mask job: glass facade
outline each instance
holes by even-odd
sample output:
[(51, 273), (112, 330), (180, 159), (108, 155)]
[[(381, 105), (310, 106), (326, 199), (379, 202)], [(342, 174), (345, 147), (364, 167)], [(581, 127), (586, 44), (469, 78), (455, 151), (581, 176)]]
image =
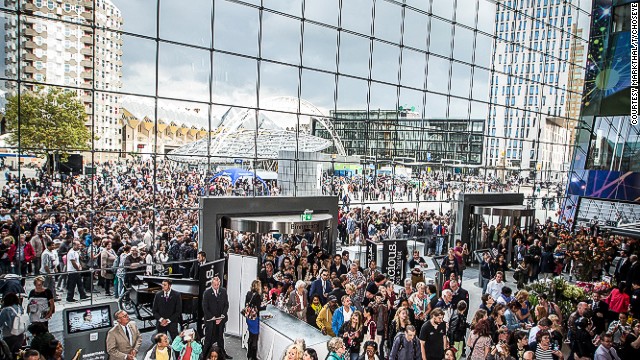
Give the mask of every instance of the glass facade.
[[(631, 4), (638, 1), (595, 0), (593, 8), (590, 40), (588, 51), (589, 55), (585, 75), (581, 120), (578, 129), (577, 146), (575, 150), (569, 181), (567, 202), (564, 208), (564, 217), (575, 218), (579, 224), (593, 220), (578, 214), (593, 212), (581, 211), (580, 207), (592, 201), (603, 201), (621, 206), (625, 205), (624, 201), (637, 202), (640, 197), (640, 167), (637, 160), (639, 150), (640, 128), (637, 124), (633, 124), (630, 114), (631, 101), (631, 49), (630, 18)], [(635, 211), (630, 215), (621, 210), (600, 219), (604, 222), (617, 223), (638, 222), (640, 217)]]
[[(0, 45), (4, 60), (0, 65), (0, 108), (3, 115), (1, 148), (5, 164), (28, 178), (35, 176), (32, 165), (40, 164), (44, 153), (82, 155), (81, 175), (73, 178), (50, 178), (50, 182), (71, 181), (76, 200), (64, 200), (46, 210), (58, 217), (69, 217), (71, 211), (83, 213), (89, 231), (122, 222), (163, 223), (152, 230), (161, 234), (164, 225), (170, 233), (197, 228), (197, 197), (210, 191), (209, 175), (222, 168), (236, 166), (278, 173), (277, 159), (300, 169), (339, 161), (354, 166), (403, 167), (422, 180), (418, 186), (458, 173), (477, 179), (474, 191), (523, 191), (529, 198), (544, 185), (548, 196), (561, 197), (550, 186), (561, 186), (567, 179), (569, 159), (554, 154), (573, 154), (576, 101), (580, 101), (591, 18), (591, 0), (287, 0), (195, 0), (191, 1), (73, 0), (50, 1), (2, 0), (0, 7), (0, 25), (6, 31)], [(44, 143), (38, 135), (62, 131), (75, 139), (80, 130), (63, 128), (64, 122), (33, 122), (34, 109), (25, 99), (29, 93), (50, 93), (54, 90), (70, 91), (83, 108), (87, 141)], [(612, 158), (623, 167), (638, 146), (616, 146), (624, 132), (637, 135), (637, 129), (621, 128), (603, 131), (600, 144), (602, 166)], [(385, 201), (418, 208), (431, 207), (446, 212), (450, 205), (444, 196), (427, 200), (387, 197)], [(4, 207), (19, 214), (34, 197), (17, 193), (15, 201), (5, 201)], [(331, 141), (322, 151), (329, 157), (307, 157), (304, 144), (324, 144), (323, 138)], [(179, 163), (164, 155), (199, 141), (203, 145), (181, 155)], [(309, 194), (293, 186), (280, 195)], [(461, 177), (452, 186), (461, 188), (467, 178)], [(263, 190), (243, 193), (257, 196)], [(244, 146), (227, 146), (240, 141)]]

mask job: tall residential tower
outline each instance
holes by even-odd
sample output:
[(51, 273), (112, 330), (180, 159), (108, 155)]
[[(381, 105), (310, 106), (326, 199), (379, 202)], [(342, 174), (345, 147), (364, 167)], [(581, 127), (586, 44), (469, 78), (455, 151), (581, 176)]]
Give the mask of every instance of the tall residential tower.
[[(121, 96), (100, 91), (119, 91), (122, 86), (122, 35), (114, 31), (95, 30), (90, 25), (95, 22), (96, 28), (106, 26), (112, 29), (122, 29), (123, 20), (119, 10), (110, 0), (95, 0), (95, 8), (92, 0), (29, 0), (20, 2), (23, 13), (20, 23), (13, 17), (8, 19), (5, 25), (5, 76), (9, 78), (20, 78), (23, 82), (23, 89), (33, 89), (33, 82), (56, 86), (66, 86), (75, 88), (89, 115), (87, 125), (96, 136), (93, 146), (96, 151), (96, 162), (115, 158), (122, 147), (120, 115)], [(8, 80), (5, 87), (9, 91), (17, 91), (17, 83)], [(10, 7), (17, 6), (18, 0), (5, 0), (5, 6)]]
[(493, 168), (520, 169), (519, 175), (540, 180), (562, 181), (562, 174), (568, 170), (572, 144), (567, 142), (558, 143), (556, 139), (574, 138), (571, 134), (578, 116), (579, 103), (582, 80), (579, 74), (583, 68), (584, 51), (575, 47), (580, 43), (575, 37), (580, 36), (575, 27), (579, 0), (503, 0), (496, 3), (496, 43), (493, 64), (495, 70), (491, 86), (491, 108), (487, 126), (486, 165)]

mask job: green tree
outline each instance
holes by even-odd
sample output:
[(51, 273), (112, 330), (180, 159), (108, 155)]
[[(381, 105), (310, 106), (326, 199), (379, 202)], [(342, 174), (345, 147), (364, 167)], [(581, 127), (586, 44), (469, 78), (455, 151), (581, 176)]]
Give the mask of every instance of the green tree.
[[(65, 159), (69, 151), (89, 149), (89, 143), (92, 135), (85, 125), (87, 116), (84, 106), (79, 100), (75, 92), (56, 88), (22, 92), (20, 97), (16, 95), (8, 97), (6, 109), (7, 129), (10, 134), (8, 142), (15, 146), (19, 145), (27, 152), (37, 154), (59, 154)], [(18, 117), (18, 107), (21, 111)], [(18, 129), (18, 121), (20, 121), (20, 126)]]

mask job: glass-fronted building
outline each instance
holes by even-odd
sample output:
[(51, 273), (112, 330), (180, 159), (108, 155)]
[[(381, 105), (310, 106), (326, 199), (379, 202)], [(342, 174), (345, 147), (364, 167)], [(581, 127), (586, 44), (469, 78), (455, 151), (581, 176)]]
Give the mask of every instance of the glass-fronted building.
[[(389, 161), (396, 159), (408, 163), (455, 163), (463, 165), (482, 165), (485, 119), (423, 119), (414, 110), (396, 110), (356, 111), (344, 110), (331, 112), (330, 119), (348, 155), (359, 156), (372, 160)], [(330, 134), (324, 128), (314, 127), (315, 133), (322, 138), (330, 138)], [(334, 146), (325, 151), (332, 153), (336, 153)]]
[[(0, 153), (15, 155), (4, 159), (17, 173), (34, 176), (27, 164), (41, 165), (44, 151), (84, 154), (83, 166), (111, 176), (80, 183), (83, 204), (95, 204), (74, 211), (94, 209), (90, 217), (96, 219), (127, 206), (103, 201), (123, 186), (110, 180), (136, 177), (152, 189), (168, 189), (170, 184), (194, 183), (192, 188), (203, 189), (206, 173), (191, 175), (177, 171), (184, 165), (172, 162), (164, 153), (193, 141), (205, 142), (190, 164), (190, 169), (211, 169), (226, 163), (251, 168), (266, 164), (276, 173), (277, 162), (263, 156), (260, 148), (286, 147), (286, 160), (302, 169), (322, 161), (303, 154), (302, 145), (315, 142), (310, 136), (328, 133), (336, 153), (354, 164), (394, 159), (426, 164), (451, 161), (477, 168), (474, 181), (518, 181), (527, 187), (499, 187), (531, 195), (536, 184), (515, 177), (524, 174), (539, 181), (543, 172), (559, 182), (566, 180), (569, 167), (552, 155), (572, 153), (575, 110), (566, 110), (581, 90), (576, 90), (583, 74), (591, 21), (591, 0), (340, 0), (196, 0), (192, 1), (72, 0), (1, 0), (0, 25), (6, 31), (0, 42), (0, 111), (3, 117)], [(85, 110), (84, 123), (91, 131), (87, 142), (76, 146), (44, 145), (25, 134), (32, 128), (27, 115), (10, 119), (9, 105), (35, 91), (71, 90)], [(157, 190), (140, 196), (136, 208), (146, 213), (168, 211), (180, 219), (199, 210), (193, 198), (169, 201)], [(600, 164), (619, 152), (624, 157), (629, 148), (602, 144)], [(247, 148), (243, 153), (219, 151), (241, 148), (229, 145), (240, 133)], [(268, 134), (282, 134), (280, 142)], [(17, 211), (26, 199), (18, 198)], [(402, 199), (388, 198), (390, 202), (407, 202)], [(410, 206), (426, 206), (419, 201)], [(23, 101), (17, 107), (28, 109)]]
[(639, 1), (619, 0), (595, 0), (593, 8), (589, 52), (582, 103), (581, 119), (568, 187), (568, 198), (564, 209), (566, 217), (575, 219), (576, 223), (585, 223), (593, 220), (594, 216), (599, 216), (598, 221), (612, 225), (636, 222), (640, 221), (640, 163), (638, 159), (640, 152), (640, 125), (633, 123), (630, 115), (631, 103), (631, 5)]

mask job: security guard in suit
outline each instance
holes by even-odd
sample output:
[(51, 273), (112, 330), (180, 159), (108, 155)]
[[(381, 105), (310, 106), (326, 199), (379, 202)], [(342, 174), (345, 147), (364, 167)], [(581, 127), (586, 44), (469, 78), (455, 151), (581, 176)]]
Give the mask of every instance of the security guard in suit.
[(182, 319), (182, 303), (181, 294), (176, 291), (171, 289), (172, 282), (169, 278), (162, 281), (162, 291), (157, 292), (155, 296), (152, 308), (153, 315), (156, 320), (156, 326), (158, 333), (168, 333), (173, 341), (178, 334), (178, 326)]

